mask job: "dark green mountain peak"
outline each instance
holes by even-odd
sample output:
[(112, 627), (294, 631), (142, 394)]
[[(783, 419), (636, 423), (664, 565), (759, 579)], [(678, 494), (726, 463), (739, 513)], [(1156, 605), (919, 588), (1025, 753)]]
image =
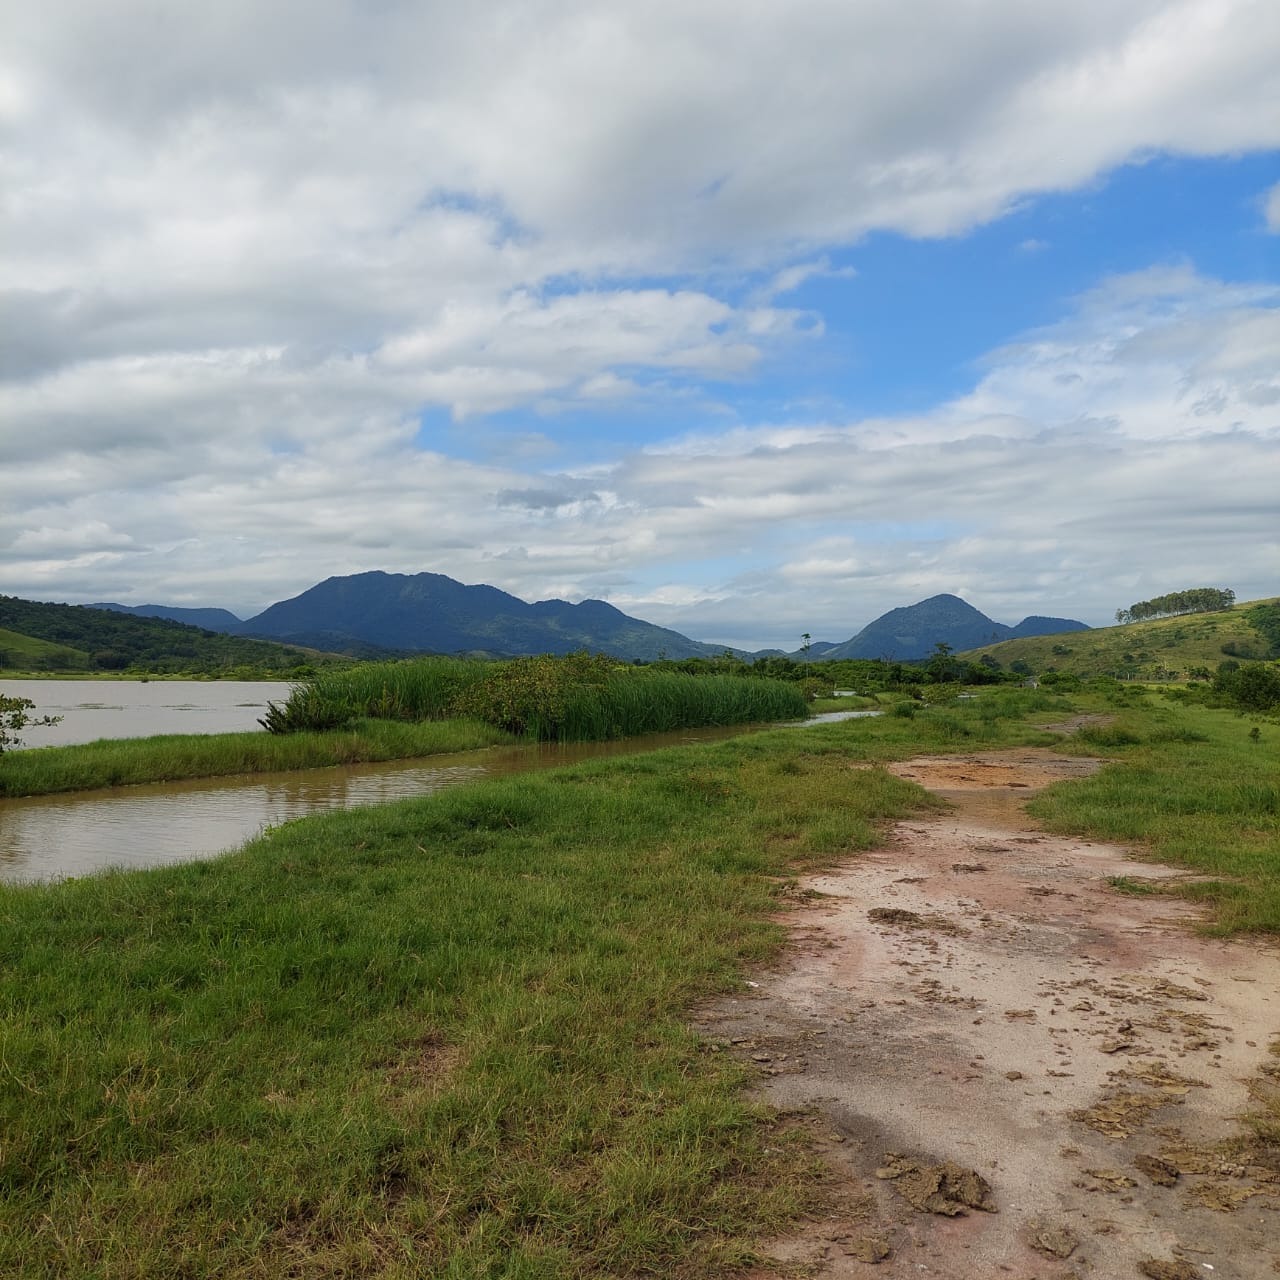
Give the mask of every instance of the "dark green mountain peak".
[(591, 599), (575, 605), (558, 599), (529, 603), (489, 585), (466, 585), (444, 575), (425, 572), (414, 575), (370, 571), (361, 574), (332, 577), (289, 600), (277, 603), (244, 624), (244, 633), (283, 640), (324, 633), (332, 643), (338, 636), (400, 650), (443, 653), (482, 652), (498, 655), (572, 652), (584, 649), (603, 652), (626, 660), (712, 656), (721, 650), (629, 616), (604, 601)]
[(880, 658), (898, 661), (915, 661), (929, 656), (939, 643), (945, 643), (954, 651), (964, 651), (1017, 635), (1052, 634), (1062, 631), (1087, 629), (1086, 624), (1072, 620), (1032, 617), (1025, 619), (1015, 628), (996, 622), (959, 597), (941, 593), (912, 605), (891, 610), (865, 627), (853, 638), (826, 651), (822, 656), (828, 659), (855, 658)]

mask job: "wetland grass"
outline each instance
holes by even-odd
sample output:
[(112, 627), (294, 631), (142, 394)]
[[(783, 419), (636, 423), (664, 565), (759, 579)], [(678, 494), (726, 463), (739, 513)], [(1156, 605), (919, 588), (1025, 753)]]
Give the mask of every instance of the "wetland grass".
[(602, 655), (573, 654), (566, 657), (541, 656), (494, 663), (444, 658), (413, 659), (395, 663), (372, 663), (326, 674), (295, 688), (285, 705), (271, 708), (263, 723), (274, 733), (287, 734), (301, 728), (330, 728), (356, 715), (413, 721), (459, 716), (475, 717), (512, 733), (544, 741), (594, 741), (688, 728), (805, 718), (809, 707), (802, 691), (792, 682), (717, 675), (698, 676), (625, 667)]
[(143, 783), (292, 770), (356, 763), (401, 759), (474, 749), (513, 741), (508, 734), (477, 721), (439, 721), (420, 723), (360, 719), (339, 730), (278, 735), (256, 732), (202, 735), (165, 735), (134, 739), (104, 740), (72, 746), (38, 748), (7, 752), (0, 758), (0, 797), (38, 795)]

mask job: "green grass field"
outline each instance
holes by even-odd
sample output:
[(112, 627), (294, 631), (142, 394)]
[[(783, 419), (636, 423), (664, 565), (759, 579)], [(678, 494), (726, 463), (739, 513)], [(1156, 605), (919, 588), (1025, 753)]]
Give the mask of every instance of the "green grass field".
[(0, 1274), (16, 1277), (543, 1277), (722, 1274), (817, 1195), (807, 1149), (742, 1099), (742, 1068), (705, 1050), (683, 1023), (692, 1001), (735, 984), (780, 943), (778, 889), (796, 866), (872, 847), (883, 822), (934, 803), (919, 788), (860, 762), (975, 741), (1044, 741), (1044, 735), (1010, 717), (1060, 701), (1029, 693), (983, 706), (761, 734), (468, 787), (430, 798), (292, 822), (222, 860), (44, 886), (0, 887)]
[[(375, 1277), (379, 1280), (728, 1275), (821, 1196), (820, 1176), (803, 1139), (743, 1098), (744, 1069), (698, 1041), (685, 1022), (693, 1003), (736, 985), (780, 946), (787, 885), (796, 871), (875, 846), (885, 823), (938, 802), (875, 764), (908, 755), (1060, 741), (1035, 725), (1063, 720), (1073, 704), (1047, 692), (999, 689), (949, 706), (592, 763), (286, 824), (224, 859), (42, 886), (0, 888), (0, 1275), (20, 1280)], [(1223, 928), (1280, 929), (1249, 900), (1275, 901), (1277, 724), (1253, 721), (1120, 691), (1111, 694), (1116, 721), (1069, 738), (1067, 748), (1116, 758), (1097, 778), (1057, 788), (1036, 805), (1054, 827), (1140, 841), (1222, 878), (1207, 899), (1223, 911)]]
[(1280, 932), (1280, 721), (1190, 705), (1154, 695), (1141, 699), (1109, 725), (1082, 729), (1072, 745), (1074, 749), (1114, 759), (1093, 778), (1054, 788), (1032, 802), (1029, 811), (1052, 830), (1089, 835), (1135, 845), (1157, 860), (1211, 876), (1210, 882), (1184, 886), (1176, 891), (1213, 905), (1217, 932)]

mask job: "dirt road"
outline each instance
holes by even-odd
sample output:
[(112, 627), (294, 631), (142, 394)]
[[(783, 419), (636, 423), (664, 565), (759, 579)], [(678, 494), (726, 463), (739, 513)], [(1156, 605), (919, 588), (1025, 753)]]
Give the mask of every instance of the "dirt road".
[(1280, 1275), (1280, 1159), (1251, 1139), (1237, 1118), (1249, 1108), (1249, 1082), (1280, 1085), (1280, 950), (1267, 943), (1211, 940), (1194, 934), (1195, 910), (1175, 897), (1122, 895), (1106, 883), (1110, 875), (1166, 879), (1177, 872), (1128, 859), (1124, 848), (1043, 834), (1022, 809), (1038, 787), (1091, 770), (1095, 763), (1031, 749), (971, 756), (915, 759), (893, 768), (953, 802), (950, 813), (899, 823), (886, 847), (802, 884), (811, 899), (785, 917), (794, 939), (782, 964), (753, 978), (757, 985), (702, 1012), (703, 1032), (760, 1067), (760, 1095), (775, 1107), (807, 1117), (836, 1175), (838, 1210), (769, 1250), (776, 1261), (752, 1277), (945, 1277), (954, 1280), (1155, 1277), (1271, 1278)]

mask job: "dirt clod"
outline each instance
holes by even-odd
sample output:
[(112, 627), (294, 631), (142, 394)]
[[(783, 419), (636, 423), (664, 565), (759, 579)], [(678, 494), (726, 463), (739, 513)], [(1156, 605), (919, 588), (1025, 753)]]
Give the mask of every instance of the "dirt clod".
[(1147, 1155), (1138, 1155), (1134, 1161), (1135, 1167), (1144, 1174), (1155, 1184), (1161, 1186), (1173, 1186), (1178, 1181), (1180, 1174), (1176, 1166), (1169, 1162), (1158, 1157)]
[(912, 1206), (922, 1211), (947, 1216), (963, 1216), (968, 1207), (990, 1212), (997, 1212), (990, 1184), (977, 1172), (949, 1161), (931, 1165), (892, 1153), (886, 1153), (883, 1165), (876, 1169), (876, 1177), (893, 1182), (896, 1189)]
[(890, 1256), (891, 1250), (887, 1242), (878, 1236), (864, 1235), (849, 1241), (845, 1248), (846, 1255), (872, 1265), (883, 1261)]
[(1080, 1237), (1070, 1229), (1060, 1224), (1040, 1221), (1032, 1223), (1029, 1234), (1029, 1242), (1032, 1248), (1048, 1257), (1063, 1259), (1070, 1257), (1080, 1243)]
[(1146, 1258), (1139, 1263), (1139, 1271), (1150, 1280), (1199, 1280), (1204, 1274), (1189, 1263), (1179, 1259), (1169, 1260)]
[(924, 915), (907, 909), (897, 908), (877, 907), (868, 911), (867, 916), (872, 921), (894, 927), (932, 931), (958, 935), (966, 932), (963, 928), (945, 917), (937, 914)]
[(1128, 1137), (1156, 1111), (1172, 1101), (1172, 1097), (1143, 1093), (1121, 1092), (1102, 1098), (1092, 1106), (1072, 1112), (1071, 1118), (1108, 1137), (1120, 1139)]

